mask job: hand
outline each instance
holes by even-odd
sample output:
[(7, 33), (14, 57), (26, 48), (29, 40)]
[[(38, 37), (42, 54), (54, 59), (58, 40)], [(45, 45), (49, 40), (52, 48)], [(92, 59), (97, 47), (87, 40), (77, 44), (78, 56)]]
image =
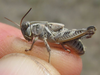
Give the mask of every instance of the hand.
[(25, 52), (25, 49), (29, 49), (31, 45), (31, 43), (24, 39), (20, 30), (11, 26), (1, 23), (0, 24), (0, 59), (0, 75), (49, 75), (47, 74), (54, 75), (80, 75), (82, 68), (82, 61), (80, 57), (71, 50), (71, 53), (69, 53), (62, 48), (61, 46), (56, 44), (50, 43), (49, 44), (51, 48), (51, 63), (48, 63), (48, 55), (49, 55), (43, 42), (43, 41), (38, 40), (34, 45), (32, 50), (27, 52)]

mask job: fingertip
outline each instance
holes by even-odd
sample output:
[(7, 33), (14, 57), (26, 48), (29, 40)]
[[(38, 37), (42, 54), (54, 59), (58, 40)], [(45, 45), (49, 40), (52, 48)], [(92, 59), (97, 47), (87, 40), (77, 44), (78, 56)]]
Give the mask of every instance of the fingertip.
[(51, 66), (51, 65), (43, 61), (41, 61), (41, 60), (34, 57), (25, 55), (25, 54), (14, 53), (12, 54), (7, 55), (0, 60), (0, 75), (61, 75), (57, 72), (58, 71)]

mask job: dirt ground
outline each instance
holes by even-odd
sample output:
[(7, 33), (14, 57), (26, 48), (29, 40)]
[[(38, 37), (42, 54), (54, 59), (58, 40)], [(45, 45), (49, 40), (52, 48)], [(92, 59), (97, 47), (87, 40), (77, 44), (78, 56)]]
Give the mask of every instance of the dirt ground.
[(100, 0), (0, 0), (0, 22), (6, 23), (11, 25), (15, 26), (15, 25), (8, 21), (3, 18), (5, 17), (10, 18), (12, 20), (18, 23), (20, 22), (20, 20), (22, 17), (27, 11), (30, 7), (34, 8), (32, 10), (27, 16), (24, 20), (27, 21), (27, 20), (32, 21), (30, 20), (39, 21), (50, 21), (57, 22), (65, 24), (65, 28), (66, 27), (70, 29), (77, 28), (82, 28), (87, 27), (93, 25), (97, 28), (97, 30), (95, 34), (92, 38), (87, 40), (83, 40), (83, 42), (86, 47), (86, 52), (82, 57), (81, 55), (83, 62), (83, 69), (81, 75), (100, 75), (100, 53), (99, 47), (100, 49), (100, 41), (99, 36), (100, 36), (99, 32), (100, 26)]

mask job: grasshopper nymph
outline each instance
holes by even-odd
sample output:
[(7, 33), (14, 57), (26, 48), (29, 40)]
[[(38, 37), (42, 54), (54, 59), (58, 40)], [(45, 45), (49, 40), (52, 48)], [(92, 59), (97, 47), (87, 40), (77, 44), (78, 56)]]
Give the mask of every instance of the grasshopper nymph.
[(66, 45), (75, 50), (76, 53), (80, 55), (84, 54), (84, 47), (81, 41), (80, 40), (80, 39), (85, 38), (91, 38), (91, 36), (95, 33), (96, 29), (94, 26), (91, 26), (87, 28), (81, 29), (74, 29), (70, 30), (66, 28), (64, 28), (64, 24), (51, 22), (45, 21), (31, 21), (23, 22), (22, 24), (22, 22), (25, 17), (30, 11), (33, 8), (30, 8), (28, 12), (23, 16), (20, 22), (20, 25), (19, 25), (16, 23), (7, 18), (6, 19), (12, 22), (17, 25), (21, 28), (21, 31), (25, 39), (29, 41), (33, 41), (31, 46), (30, 49), (24, 50), (27, 51), (31, 51), (35, 42), (39, 39), (44, 41), (46, 47), (49, 54), (49, 57), (48, 62), (50, 62), (51, 51), (50, 47), (48, 43), (49, 42), (60, 44), (61, 44), (64, 49), (67, 50), (64, 46), (65, 45)]

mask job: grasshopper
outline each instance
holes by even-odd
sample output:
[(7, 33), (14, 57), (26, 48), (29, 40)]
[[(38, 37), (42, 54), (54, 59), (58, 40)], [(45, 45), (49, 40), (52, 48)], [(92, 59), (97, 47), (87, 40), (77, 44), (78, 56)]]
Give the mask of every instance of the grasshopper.
[[(23, 16), (20, 22), (20, 25), (7, 18), (6, 19), (12, 22), (17, 25), (21, 28), (21, 31), (25, 39), (29, 41), (33, 41), (31, 46), (30, 49), (26, 49), (25, 51), (31, 51), (35, 42), (39, 39), (44, 41), (46, 47), (49, 54), (49, 57), (48, 62), (50, 62), (51, 51), (50, 47), (48, 43), (49, 42), (60, 44), (61, 44), (62, 47), (66, 50), (70, 52), (70, 50), (67, 50), (64, 45), (67, 45), (75, 50), (77, 54), (81, 55), (84, 54), (84, 47), (81, 41), (80, 40), (80, 39), (85, 38), (90, 38), (94, 33), (96, 29), (94, 26), (91, 26), (87, 28), (81, 29), (74, 29), (70, 30), (66, 28), (64, 28), (64, 24), (60, 23), (57, 23), (45, 21), (32, 21), (22, 22), (25, 17), (30, 11), (33, 8), (30, 8), (27, 13)], [(34, 40), (33, 38), (34, 36)]]

